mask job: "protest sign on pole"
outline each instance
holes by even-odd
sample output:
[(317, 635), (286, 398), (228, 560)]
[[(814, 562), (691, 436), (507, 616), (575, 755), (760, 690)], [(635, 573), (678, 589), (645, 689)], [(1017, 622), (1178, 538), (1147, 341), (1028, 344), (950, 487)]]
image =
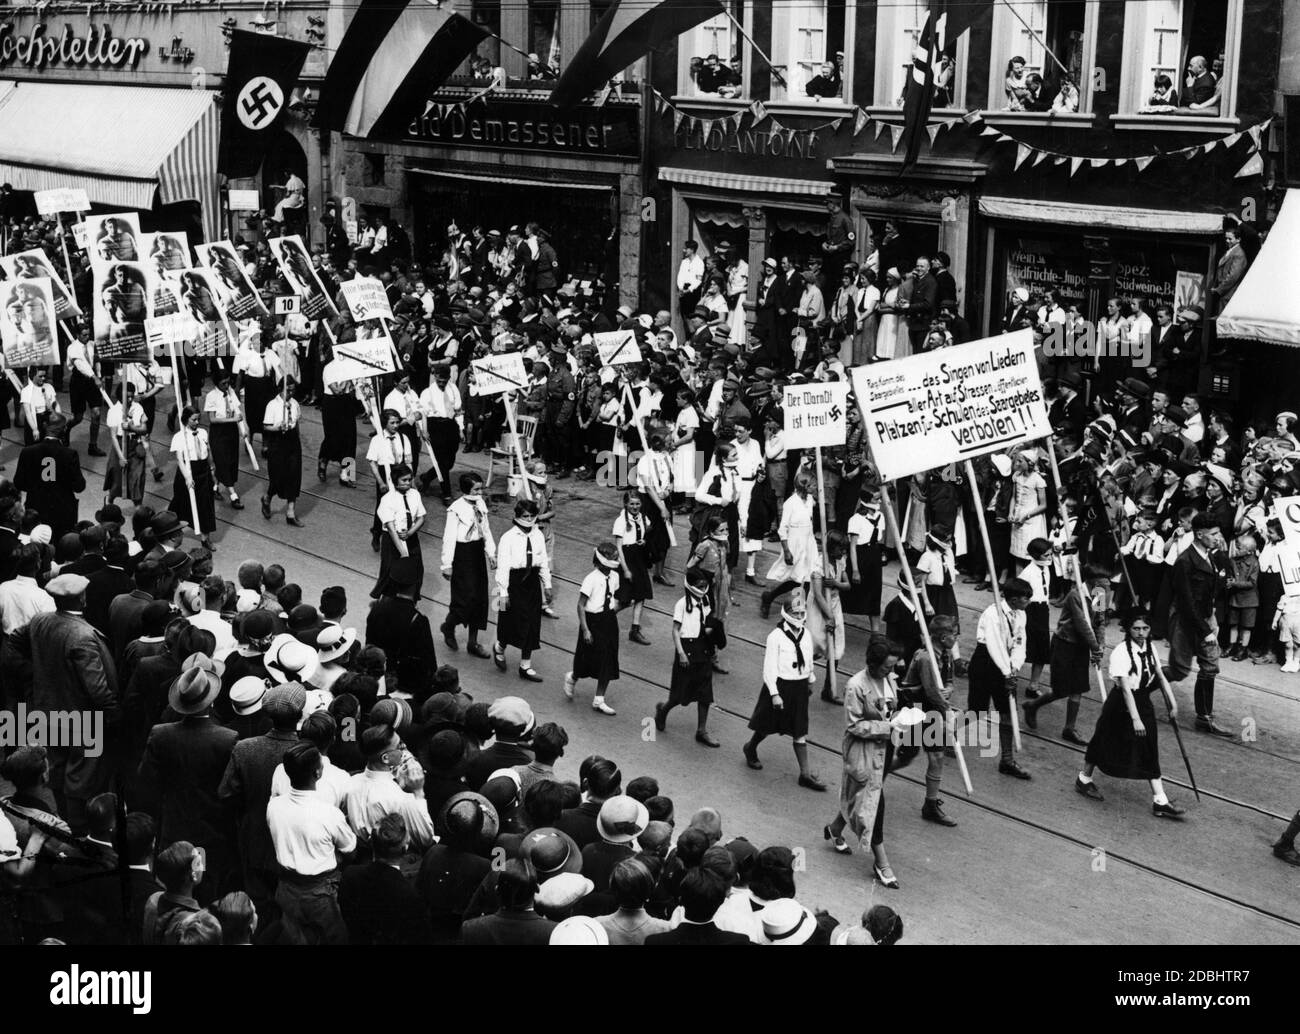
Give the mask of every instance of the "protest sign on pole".
[(342, 283), (342, 292), (347, 303), (353, 320), (359, 323), (371, 319), (393, 320), (393, 313), (383, 283), (376, 278), (360, 276)]
[(345, 375), (343, 379), (354, 380), (384, 375), (395, 371), (392, 342), (379, 320), (357, 326), (357, 339), (350, 341), (335, 341), (332, 346), (336, 360), (341, 363), (340, 372)]
[(620, 330), (618, 331), (597, 333), (592, 335), (592, 339), (597, 348), (602, 365), (609, 366), (640, 362), (642, 357), (634, 332), (630, 330)]
[(272, 238), (267, 242), (281, 272), (291, 289), (302, 297), (302, 314), (310, 321), (339, 315), (334, 303), (326, 292), (300, 235)]
[(1300, 496), (1278, 497), (1275, 501), (1276, 516), (1283, 529), (1284, 541), (1277, 544), (1277, 553), (1284, 594), (1289, 597), (1300, 597)]
[(520, 353), (503, 353), (485, 356), (471, 361), (471, 366), (474, 372), (474, 379), (470, 387), (471, 394), (475, 396), (493, 395), (527, 388), (528, 379)]
[(1028, 329), (900, 359), (853, 368), (851, 378), (872, 454), (883, 480), (891, 480), (1010, 448), (1018, 443), (1052, 435), (1034, 353), (1032, 332)]
[(86, 191), (80, 188), (55, 188), (34, 192), (34, 200), (38, 213), (43, 216), (56, 215), (66, 212), (89, 212), (91, 207)]
[(3, 347), (5, 365), (9, 368), (56, 365), (60, 362), (58, 344), (58, 326), (55, 316), (55, 304), (51, 280), (47, 278), (7, 280), (0, 284), (0, 343)]
[(216, 274), (216, 282), (226, 309), (231, 319), (240, 320), (259, 315), (269, 315), (260, 295), (252, 282), (232, 241), (218, 241), (210, 244), (198, 244), (195, 248), (201, 262)]
[(55, 303), (55, 314), (58, 319), (62, 320), (80, 312), (74, 297), (57, 273), (44, 252), (38, 248), (0, 257), (0, 267), (8, 279), (50, 279)]

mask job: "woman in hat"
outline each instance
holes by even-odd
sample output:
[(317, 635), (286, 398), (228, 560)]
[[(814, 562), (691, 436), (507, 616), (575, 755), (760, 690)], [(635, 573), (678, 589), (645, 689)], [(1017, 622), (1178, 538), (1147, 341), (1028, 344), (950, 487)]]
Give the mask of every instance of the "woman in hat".
[(902, 279), (898, 269), (890, 267), (885, 274), (885, 288), (878, 305), (879, 323), (875, 338), (874, 360), (887, 360), (902, 357), (910, 353), (910, 340), (908, 336), (906, 319), (902, 314), (899, 297)]
[(301, 405), (291, 396), (296, 383), (292, 377), (286, 376), (282, 382), (280, 394), (267, 403), (263, 418), (263, 430), (268, 439), (268, 485), (261, 502), (262, 516), (269, 520), (271, 516), (271, 498), (277, 496), (286, 500), (286, 523), (294, 527), (302, 527), (303, 523), (296, 517), (296, 501), (300, 493), (302, 472), (301, 468), (302, 454), (298, 424), (301, 416)]
[(800, 772), (798, 785), (822, 792), (827, 786), (809, 770), (807, 736), (809, 723), (808, 704), (815, 675), (812, 638), (806, 627), (806, 605), (802, 591), (795, 591), (783, 609), (781, 624), (770, 633), (766, 641), (763, 670), (763, 683), (748, 725), (753, 734), (742, 750), (749, 768), (763, 768), (756, 749), (769, 734), (790, 735)]
[[(181, 416), (181, 429), (173, 436), (169, 449), (177, 459), (170, 509), (182, 520), (189, 523), (205, 548), (214, 549), (211, 534), (215, 527), (214, 486), (208, 432), (200, 427), (200, 412), (191, 406), (185, 406)], [(192, 513), (190, 505), (191, 491), (197, 507), (197, 513)]]
[(882, 577), (884, 558), (885, 522), (883, 513), (880, 508), (878, 487), (864, 483), (859, 496), (856, 509), (847, 524), (850, 590), (841, 593), (841, 604), (845, 613), (866, 615), (870, 632), (876, 631), (881, 611)]
[(216, 482), (227, 490), (231, 506), (235, 509), (244, 509), (236, 488), (238, 482), (240, 441), (244, 420), (244, 410), (238, 396), (232, 389), (231, 374), (219, 366), (215, 374), (214, 387), (204, 398), (204, 411), (208, 417), (208, 433)]
[(413, 488), (414, 477), (410, 467), (399, 463), (391, 469), (392, 488), (384, 494), (377, 508), (376, 516), (384, 530), (381, 545), (379, 574), (370, 595), (372, 599), (378, 599), (386, 586), (390, 567), (397, 557), (409, 557), (414, 560), (417, 571), (415, 586), (417, 597), (423, 581), (424, 569), (419, 533), (425, 522), (427, 516), (419, 491)]
[(1109, 673), (1114, 685), (1107, 698), (1085, 755), (1085, 766), (1076, 778), (1075, 791), (1092, 800), (1102, 801), (1104, 797), (1092, 778), (1098, 769), (1115, 778), (1148, 780), (1153, 794), (1152, 812), (1157, 817), (1179, 820), (1185, 812), (1170, 802), (1163, 789), (1158, 747), (1158, 725), (1151, 697), (1152, 691), (1158, 688), (1165, 698), (1171, 721), (1177, 716), (1177, 705), (1174, 695), (1162, 672), (1159, 654), (1150, 639), (1151, 628), (1145, 611), (1137, 609), (1127, 615), (1124, 640), (1110, 654)]
[(552, 576), (544, 536), (535, 526), (538, 509), (537, 502), (520, 498), (515, 504), (514, 523), (498, 541), (496, 577), (499, 593), (497, 638), (493, 648), (493, 659), (499, 671), (506, 671), (505, 648), (512, 645), (520, 650), (519, 677), (528, 681), (541, 683), (542, 677), (532, 668), (531, 655), (539, 647), (542, 609), (550, 597)]
[(720, 744), (707, 732), (707, 717), (713, 698), (713, 659), (717, 648), (725, 646), (726, 638), (720, 621), (715, 618), (709, 591), (711, 580), (707, 572), (697, 567), (688, 571), (685, 583), (686, 592), (675, 606), (673, 614), (673, 638), (675, 653), (668, 700), (655, 706), (655, 723), (659, 731), (665, 731), (667, 714), (673, 707), (694, 702), (697, 706), (696, 742), (715, 748)]
[(626, 567), (626, 560), (620, 558), (620, 550), (612, 541), (602, 541), (593, 553), (593, 569), (584, 579), (580, 587), (577, 607), (579, 631), (571, 669), (564, 677), (564, 692), (567, 699), (573, 700), (577, 680), (590, 677), (598, 682), (592, 704), (593, 710), (611, 716), (617, 713), (606, 702), (605, 698), (609, 683), (620, 677), (618, 650), (619, 632), (617, 613), (620, 606), (620, 566)]
[(892, 720), (898, 711), (898, 694), (894, 670), (900, 658), (899, 646), (875, 638), (867, 648), (865, 668), (852, 677), (846, 685), (844, 698), (846, 727), (842, 748), (843, 764), (839, 809), (835, 819), (823, 829), (823, 835), (838, 853), (848, 854), (851, 849), (842, 835), (846, 826), (858, 837), (860, 849), (871, 847), (874, 877), (886, 888), (899, 889), (899, 883), (890, 866), (883, 843), (884, 802), (883, 784), (894, 754), (893, 734), (895, 726)]

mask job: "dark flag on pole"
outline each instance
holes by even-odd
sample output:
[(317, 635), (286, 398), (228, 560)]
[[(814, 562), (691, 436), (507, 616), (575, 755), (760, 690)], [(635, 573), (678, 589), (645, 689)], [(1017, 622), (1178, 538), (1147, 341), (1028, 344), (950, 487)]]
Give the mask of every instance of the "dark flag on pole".
[(613, 0), (609, 10), (589, 35), (562, 74), (550, 97), (550, 103), (561, 108), (572, 107), (649, 52), (690, 29), (726, 11), (719, 0)]
[(910, 73), (905, 81), (903, 104), (903, 140), (905, 148), (900, 174), (909, 170), (915, 163), (919, 152), (921, 140), (925, 135), (934, 95), (934, 73), (938, 50), (938, 35), (936, 29), (936, 12), (932, 9), (928, 14), (920, 39), (914, 48)]
[(487, 36), (487, 31), (456, 12), (419, 2), (402, 5), (401, 0), (362, 0), (326, 75), (317, 109), (317, 124), (322, 127), (361, 137), (402, 136), (410, 122), (421, 114), (432, 95)]
[(259, 170), (271, 140), (283, 121), (290, 97), (310, 49), (309, 44), (260, 33), (232, 30), (226, 75), (218, 171), (232, 178), (252, 176)]

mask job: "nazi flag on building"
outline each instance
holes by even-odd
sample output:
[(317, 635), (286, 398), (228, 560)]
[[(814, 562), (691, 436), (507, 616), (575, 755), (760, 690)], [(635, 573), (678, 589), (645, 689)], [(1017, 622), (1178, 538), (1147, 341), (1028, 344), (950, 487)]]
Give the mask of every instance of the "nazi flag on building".
[(282, 124), (289, 99), (310, 49), (308, 44), (259, 33), (236, 30), (231, 33), (230, 50), (225, 83), (220, 153), (218, 171), (233, 179), (257, 174), (276, 129)]

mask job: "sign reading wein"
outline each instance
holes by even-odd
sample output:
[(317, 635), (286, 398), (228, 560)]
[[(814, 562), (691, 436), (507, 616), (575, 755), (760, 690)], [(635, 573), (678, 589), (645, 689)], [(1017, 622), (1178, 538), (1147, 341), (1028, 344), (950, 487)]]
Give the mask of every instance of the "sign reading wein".
[(55, 65), (70, 68), (124, 68), (134, 70), (150, 48), (146, 39), (116, 37), (107, 23), (100, 26), (90, 24), (84, 36), (75, 34), (73, 26), (65, 23), (57, 36), (48, 24), (39, 21), (27, 29), (20, 29), (11, 21), (0, 23), (0, 69), (19, 66), (42, 70)]

